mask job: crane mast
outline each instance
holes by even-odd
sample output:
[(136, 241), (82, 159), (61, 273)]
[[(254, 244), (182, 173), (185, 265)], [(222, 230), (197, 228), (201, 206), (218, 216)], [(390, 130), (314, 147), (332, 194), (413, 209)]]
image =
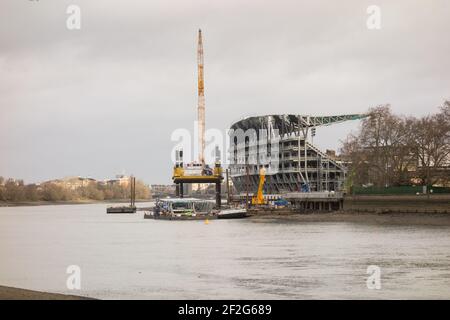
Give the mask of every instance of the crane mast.
[(199, 28), (198, 37), (197, 62), (198, 62), (198, 133), (199, 161), (204, 167), (205, 163), (204, 153), (205, 145), (205, 108), (204, 85), (204, 70), (203, 51), (202, 34)]
[(178, 149), (175, 153), (176, 159), (172, 179), (176, 186), (176, 193), (177, 197), (183, 198), (184, 194), (184, 184), (196, 184), (211, 183), (215, 184), (216, 196), (216, 208), (220, 209), (221, 205), (221, 183), (223, 179), (222, 173), (222, 169), (220, 161), (220, 154), (216, 146), (216, 160), (213, 168), (209, 167), (205, 162), (205, 109), (204, 86), (204, 69), (203, 52), (202, 33), (199, 28), (198, 33), (197, 62), (198, 66), (198, 150), (193, 150), (198, 153), (198, 160), (186, 164), (183, 160), (183, 150)]

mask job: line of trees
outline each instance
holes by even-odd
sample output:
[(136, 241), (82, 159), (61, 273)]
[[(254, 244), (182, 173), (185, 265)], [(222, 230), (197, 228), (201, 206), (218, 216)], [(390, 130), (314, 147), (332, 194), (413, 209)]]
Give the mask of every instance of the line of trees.
[[(39, 185), (35, 184), (25, 184), (23, 180), (7, 179), (0, 177), (0, 201), (13, 202), (44, 201), (65, 201), (88, 200), (109, 200), (130, 199), (130, 187), (118, 184), (108, 185), (104, 185), (94, 181), (85, 186), (80, 187), (73, 189), (64, 187), (60, 185), (50, 182), (44, 183)], [(150, 188), (140, 180), (136, 180), (136, 199), (150, 199)]]
[(368, 117), (364, 119), (358, 132), (348, 136), (341, 149), (341, 153), (344, 159), (350, 162), (350, 167), (348, 180), (350, 184), (357, 185), (372, 184), (379, 187), (417, 184), (418, 185), (450, 185), (450, 101), (446, 101), (440, 108), (438, 113), (418, 118), (412, 117), (400, 116), (393, 114), (389, 105), (375, 107), (369, 110)]

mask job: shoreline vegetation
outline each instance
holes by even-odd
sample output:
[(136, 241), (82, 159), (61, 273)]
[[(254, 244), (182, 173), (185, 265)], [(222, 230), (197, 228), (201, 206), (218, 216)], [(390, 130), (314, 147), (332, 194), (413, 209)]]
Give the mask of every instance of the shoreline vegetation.
[[(95, 204), (116, 204), (129, 203), (131, 199), (127, 198), (127, 199), (100, 200), (93, 200), (89, 199), (79, 200), (70, 200), (64, 201), (66, 200), (56, 201), (24, 201), (14, 202), (4, 201), (0, 201), (0, 207), (21, 207), (36, 206), (59, 205), (72, 205)], [(152, 201), (152, 199), (136, 199), (136, 203), (148, 202)]]
[[(92, 178), (74, 177), (69, 177), (62, 179), (57, 179), (35, 184), (36, 183), (26, 184), (22, 180), (0, 177), (0, 206), (4, 206), (21, 205), (59, 204), (62, 203), (68, 204), (89, 203), (93, 203), (101, 201), (107, 201), (118, 202), (129, 201), (131, 194), (129, 178), (124, 176), (118, 179), (103, 181), (98, 181)], [(135, 193), (135, 198), (140, 200), (147, 199), (151, 199), (151, 194), (149, 186), (144, 184), (141, 180), (136, 180)]]

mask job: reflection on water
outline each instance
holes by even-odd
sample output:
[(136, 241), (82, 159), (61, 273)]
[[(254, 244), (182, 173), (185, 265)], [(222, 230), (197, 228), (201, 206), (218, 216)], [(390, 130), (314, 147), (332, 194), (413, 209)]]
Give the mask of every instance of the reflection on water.
[[(141, 212), (134, 215), (106, 215), (105, 204), (0, 208), (0, 284), (45, 291), (68, 293), (104, 298), (202, 298), (293, 299), (314, 298), (450, 298), (450, 226), (411, 226), (334, 222), (312, 222), (237, 220), (214, 220), (207, 224), (200, 221), (166, 221), (144, 220)], [(82, 274), (81, 291), (69, 291), (66, 287), (66, 268), (70, 265), (80, 265)], [(366, 284), (368, 265), (378, 265), (381, 269), (381, 290), (368, 290)]]

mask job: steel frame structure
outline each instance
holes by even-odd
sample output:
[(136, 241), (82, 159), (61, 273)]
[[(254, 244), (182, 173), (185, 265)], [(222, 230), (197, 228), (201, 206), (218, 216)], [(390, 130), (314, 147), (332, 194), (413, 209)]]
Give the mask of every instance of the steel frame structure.
[[(286, 114), (282, 115), (268, 115), (245, 118), (231, 125), (230, 144), (230, 176), (238, 193), (243, 193), (248, 191), (252, 193), (257, 189), (259, 180), (259, 171), (261, 167), (266, 168), (266, 182), (264, 188), (264, 194), (277, 194), (289, 192), (332, 191), (341, 191), (344, 185), (346, 168), (341, 162), (331, 158), (308, 141), (308, 136), (310, 128), (321, 126), (326, 126), (346, 121), (362, 119), (368, 115), (362, 114), (356, 114), (329, 116), (316, 116)], [(240, 129), (244, 131), (254, 130), (258, 136), (260, 129), (267, 130), (267, 136), (271, 139), (278, 135), (278, 161), (267, 164), (249, 162), (252, 153), (256, 153), (252, 159), (260, 159), (261, 152), (269, 153), (265, 156), (271, 157), (270, 152), (266, 149), (262, 150), (257, 146), (252, 146), (247, 143), (238, 143), (232, 133)], [(245, 155), (245, 161), (238, 161), (238, 153)]]

